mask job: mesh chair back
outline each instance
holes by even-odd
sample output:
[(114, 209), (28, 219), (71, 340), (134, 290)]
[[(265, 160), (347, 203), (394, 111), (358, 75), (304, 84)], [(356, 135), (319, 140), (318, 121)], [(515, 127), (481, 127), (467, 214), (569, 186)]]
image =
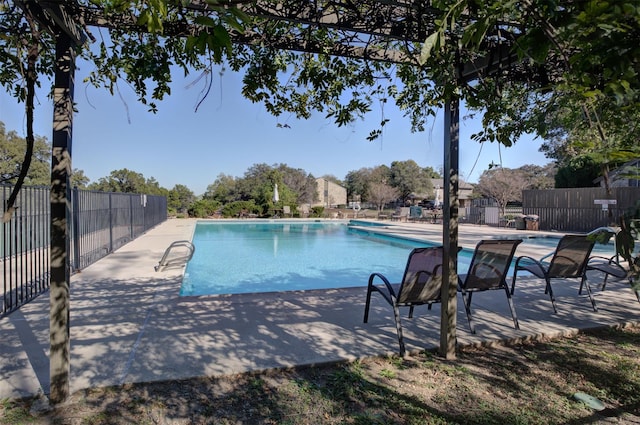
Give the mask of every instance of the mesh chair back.
[(548, 274), (549, 278), (575, 278), (580, 277), (584, 274), (587, 263), (596, 240), (591, 240), (585, 235), (565, 235), (560, 240), (553, 257), (549, 265)]
[(506, 285), (505, 279), (514, 256), (516, 248), (522, 242), (522, 238), (515, 240), (486, 240), (480, 241), (477, 245), (470, 265), (468, 274), (464, 276), (464, 280), (461, 287), (468, 291), (478, 291), (496, 289)]
[(398, 304), (422, 304), (430, 302), (439, 302), (441, 289), (442, 277), (443, 247), (420, 248), (413, 249), (409, 256), (407, 264), (397, 299)]

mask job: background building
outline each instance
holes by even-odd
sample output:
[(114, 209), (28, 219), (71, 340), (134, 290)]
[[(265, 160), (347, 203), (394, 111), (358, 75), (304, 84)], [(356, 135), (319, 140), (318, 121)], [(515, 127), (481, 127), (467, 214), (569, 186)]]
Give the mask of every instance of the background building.
[(329, 180), (322, 178), (316, 178), (318, 198), (320, 200), (316, 203), (312, 204), (312, 206), (323, 206), (327, 208), (330, 208), (347, 205), (347, 189)]
[[(612, 170), (608, 173), (610, 187), (640, 187), (640, 159), (635, 159), (622, 165), (622, 166)], [(600, 177), (593, 181), (601, 187), (605, 187), (604, 177)]]

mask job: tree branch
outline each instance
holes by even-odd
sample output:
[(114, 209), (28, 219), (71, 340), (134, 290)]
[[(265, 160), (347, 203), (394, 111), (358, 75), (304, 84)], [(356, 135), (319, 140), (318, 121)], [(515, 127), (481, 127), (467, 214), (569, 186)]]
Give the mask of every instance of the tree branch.
[(39, 55), (40, 43), (40, 34), (34, 22), (27, 16), (30, 25), (32, 30), (32, 37), (29, 47), (27, 62), (26, 83), (27, 94), (25, 103), (27, 130), (25, 154), (16, 183), (6, 203), (5, 210), (3, 216), (3, 222), (9, 222), (16, 209), (15, 204), (17, 197), (22, 187), (30, 168), (34, 147), (33, 119), (34, 109), (35, 86), (37, 79), (36, 63)]

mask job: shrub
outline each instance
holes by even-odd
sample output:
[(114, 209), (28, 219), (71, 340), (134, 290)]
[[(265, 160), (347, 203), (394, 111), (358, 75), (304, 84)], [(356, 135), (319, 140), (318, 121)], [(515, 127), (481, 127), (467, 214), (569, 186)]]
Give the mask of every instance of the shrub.
[(323, 217), (324, 211), (325, 208), (322, 206), (314, 206), (316, 207), (312, 207), (309, 216), (312, 217)]
[(261, 208), (255, 204), (253, 200), (249, 201), (236, 201), (225, 205), (222, 209), (222, 213), (224, 217), (237, 217), (241, 215), (241, 213), (247, 213), (260, 214)]
[(189, 208), (188, 213), (190, 217), (200, 218), (204, 218), (212, 216), (220, 207), (220, 203), (217, 201), (208, 199), (206, 200), (199, 200), (194, 202)]

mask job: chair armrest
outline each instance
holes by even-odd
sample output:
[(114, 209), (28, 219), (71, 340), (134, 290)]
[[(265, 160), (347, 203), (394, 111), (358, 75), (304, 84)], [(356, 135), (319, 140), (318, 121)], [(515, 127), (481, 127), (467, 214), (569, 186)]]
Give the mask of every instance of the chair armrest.
[[(541, 261), (529, 256), (519, 256), (517, 257), (516, 258), (515, 267), (518, 268), (520, 264), (520, 262), (524, 260), (525, 262), (529, 264), (533, 264), (537, 265), (542, 268), (542, 263)], [(545, 257), (542, 258), (546, 258), (546, 255)]]
[(589, 257), (588, 263), (589, 262), (590, 264), (592, 260), (605, 261), (610, 264), (620, 264), (615, 260), (616, 256), (617, 255), (615, 255), (611, 257), (607, 257), (596, 255)]
[(594, 256), (589, 258), (587, 265), (587, 270), (598, 271), (614, 277), (619, 279), (628, 278), (629, 276), (628, 271), (622, 266), (618, 263), (612, 260), (614, 258), (609, 258), (598, 256)]
[[(544, 267), (546, 263), (544, 263), (529, 256), (518, 256), (516, 260), (514, 267), (514, 272), (517, 272), (519, 270), (525, 270), (541, 278), (546, 276), (548, 267)], [(535, 271), (531, 269), (531, 266), (535, 266), (536, 270)], [(526, 263), (521, 266), (521, 262)]]
[(392, 285), (386, 277), (380, 273), (374, 273), (370, 275), (368, 282), (369, 287), (371, 287), (380, 292), (379, 288), (376, 287), (373, 282), (374, 282), (375, 278), (379, 278), (383, 282), (387, 289), (389, 293), (389, 296), (395, 299), (397, 296), (394, 289)]

